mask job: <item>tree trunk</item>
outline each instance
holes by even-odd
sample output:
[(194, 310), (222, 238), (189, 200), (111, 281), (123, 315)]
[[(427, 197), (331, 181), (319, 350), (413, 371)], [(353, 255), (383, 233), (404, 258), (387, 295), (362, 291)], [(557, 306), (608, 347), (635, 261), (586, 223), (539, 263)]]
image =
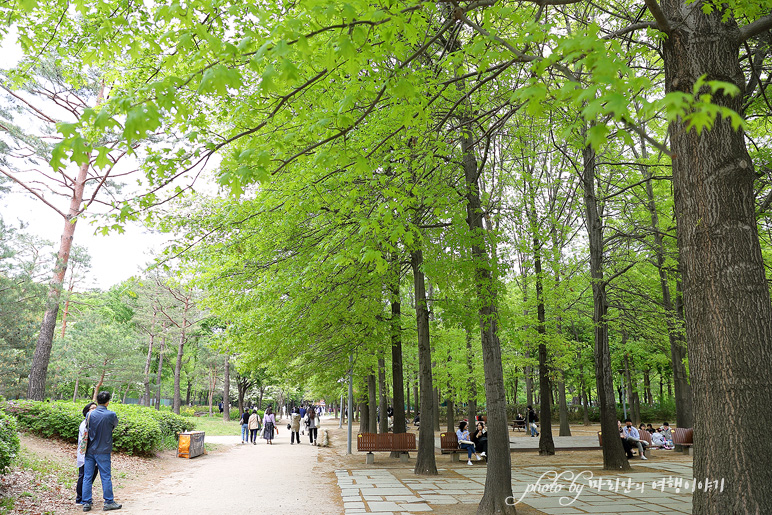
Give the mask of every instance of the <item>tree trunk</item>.
[(359, 433), (368, 433), (372, 432), (370, 428), (370, 419), (369, 415), (370, 411), (367, 401), (367, 394), (363, 392), (359, 405), (359, 417), (360, 424)]
[[(190, 296), (185, 296), (183, 301), (182, 324), (180, 327), (180, 337), (178, 343), (178, 348), (177, 357), (174, 374), (174, 387), (173, 410), (174, 414), (179, 414), (181, 405), (180, 384), (182, 364), (182, 360), (184, 353), (184, 346), (186, 342), (186, 331), (188, 327), (188, 314), (191, 307)], [(189, 400), (187, 402), (189, 405)]]
[[(154, 340), (155, 334), (151, 332), (148, 346), (148, 350), (146, 360), (144, 372), (144, 396), (142, 404), (146, 406), (150, 406), (150, 371), (152, 360), (153, 354)], [(155, 319), (155, 315), (154, 313), (153, 322), (153, 326)]]
[(423, 257), (421, 249), (411, 252), (411, 265), (413, 270), (417, 324), (418, 346), (418, 365), (420, 377), (421, 421), (419, 428), (418, 448), (414, 473), (421, 475), (437, 475), (435, 456), (434, 426), (433, 428), (434, 412), (437, 408), (433, 401), (433, 386), (431, 353), (429, 327), (429, 317), (426, 300), (424, 276), (422, 269), (423, 265)]
[[(678, 311), (672, 300), (666, 260), (665, 247), (660, 227), (651, 180), (652, 175), (648, 167), (641, 167), (641, 171), (646, 181), (647, 206), (649, 210), (654, 241), (654, 247), (662, 297), (662, 304), (665, 311), (670, 346), (671, 360), (675, 383), (676, 421), (678, 427), (692, 427), (693, 421), (692, 387), (689, 383), (688, 375), (684, 361), (687, 347), (683, 334), (684, 321), (683, 317), (678, 315)], [(642, 158), (647, 159), (648, 153), (645, 143), (641, 141)]]
[[(448, 396), (446, 401), (447, 405), (446, 421), (447, 423), (447, 431), (451, 432), (455, 432), (455, 407), (453, 401), (450, 397), (451, 392), (448, 390)], [(474, 417), (469, 419), (470, 433), (474, 425)]]
[(559, 415), (560, 425), (559, 436), (571, 436), (571, 432), (568, 417), (568, 411), (566, 399), (566, 392), (564, 372), (560, 371), (560, 380), (558, 384), (559, 402)]
[(226, 354), (225, 359), (224, 375), (223, 394), (223, 421), (230, 421), (230, 404), (229, 400), (230, 386), (230, 365), (229, 356)]
[(439, 399), (440, 399), (438, 387), (433, 389), (433, 394), (432, 398), (434, 409), (433, 413), (433, 417), (434, 431), (441, 431), (440, 422), (440, 403)]
[[(534, 402), (533, 393), (533, 387), (532, 368), (529, 366), (525, 366), (524, 369), (525, 386), (526, 392), (526, 402), (527, 406), (533, 406)], [(531, 359), (530, 351), (526, 351), (525, 355), (526, 359)]]
[(618, 431), (608, 332), (606, 285), (603, 268), (603, 227), (595, 191), (595, 181), (596, 155), (592, 147), (586, 146), (583, 150), (582, 184), (585, 207), (585, 224), (587, 228), (590, 251), (590, 268), (591, 272), (594, 310), (593, 314), (595, 349), (595, 366), (598, 403), (600, 408), (601, 430), (603, 435), (608, 435), (604, 438), (603, 453), (604, 470), (629, 470), (630, 466), (626, 458)]
[(531, 171), (527, 170), (528, 179), (527, 183), (529, 211), (529, 219), (533, 244), (533, 252), (536, 284), (538, 349), (539, 369), (539, 388), (541, 400), (540, 409), (540, 417), (541, 427), (539, 443), (539, 455), (555, 455), (555, 448), (551, 428), (551, 382), (549, 378), (549, 369), (547, 364), (546, 333), (546, 312), (544, 300), (541, 249), (541, 242), (538, 231), (539, 230), (535, 205), (535, 196)]
[(103, 367), (100, 378), (98, 382), (95, 386), (92, 398), (92, 402), (97, 402), (97, 397), (101, 388), (103, 384), (106, 373), (107, 368), (107, 359), (103, 363)]
[(406, 425), (404, 410), (404, 392), (405, 388), (404, 383), (403, 370), (401, 320), (400, 287), (399, 289), (400, 273), (399, 261), (396, 257), (392, 259), (393, 274), (391, 288), (391, 344), (392, 360), (393, 402), (394, 413), (393, 428), (393, 433), (404, 433)]
[[(495, 279), (491, 271), (491, 261), (485, 246), (485, 230), (483, 224), (483, 213), (480, 197), (479, 179), (480, 171), (474, 152), (474, 137), (467, 128), (460, 139), (466, 188), (467, 222), (472, 237), (469, 245), (474, 261), (475, 284), (477, 295), (484, 368), (489, 441), (488, 463), (484, 493), (477, 510), (478, 515), (491, 514), (516, 514), (515, 507), (506, 502), (512, 495), (510, 446), (507, 419), (506, 400), (500, 342), (498, 336), (498, 321)], [(461, 127), (471, 127), (471, 120), (463, 116)]]
[(79, 374), (76, 378), (76, 380), (74, 388), (73, 398), (73, 402), (76, 402), (79, 388)]
[(178, 343), (177, 356), (174, 373), (174, 383), (173, 406), (173, 411), (175, 414), (179, 414), (181, 405), (181, 390), (180, 392), (181, 379), (182, 359), (184, 354), (185, 336), (185, 329), (184, 326), (181, 330), (180, 337)]
[(43, 319), (32, 362), (29, 378), (27, 397), (32, 400), (44, 401), (46, 379), (59, 307), (59, 303), (64, 279), (68, 264), (77, 221), (77, 217), (80, 213), (87, 173), (90, 165), (87, 161), (80, 168), (75, 183), (68, 213), (65, 221), (53, 274), (49, 287)]
[(378, 403), (380, 415), (378, 433), (384, 433), (388, 432), (388, 419), (386, 415), (388, 404), (385, 375), (385, 361), (383, 357), (379, 357), (378, 362)]
[[(371, 372), (367, 377), (368, 395), (367, 399), (368, 413), (368, 424), (369, 432), (377, 433), (377, 422), (378, 414), (376, 410), (378, 403), (377, 399), (376, 378), (375, 373)], [(382, 419), (386, 417), (386, 413), (382, 412), (380, 415)]]
[[(682, 276), (690, 374), (692, 378), (695, 443), (694, 478), (726, 479), (726, 491), (696, 489), (693, 496), (693, 512), (703, 514), (745, 513), (772, 513), (772, 470), (761, 457), (772, 456), (772, 440), (763, 436), (772, 423), (769, 386), (772, 382), (772, 307), (757, 230), (754, 188), (755, 174), (742, 131), (733, 130), (728, 119), (717, 116), (713, 128), (700, 131), (688, 130), (685, 121), (677, 120), (669, 126), (671, 149), (676, 157), (672, 161), (673, 185)], [(716, 8), (709, 16), (701, 11), (702, 1), (690, 6), (685, 1), (667, 0), (661, 4), (665, 15), (670, 19), (671, 33), (663, 42), (666, 93), (691, 91), (699, 78), (732, 82), (742, 94), (732, 97), (715, 94), (712, 102), (741, 113), (745, 81), (739, 62), (741, 35), (730, 11)]]
[[(165, 332), (164, 332), (159, 353), (159, 357), (157, 375), (156, 384), (157, 388), (156, 403), (155, 409), (160, 411), (161, 397), (162, 370), (163, 361), (163, 357), (165, 348), (166, 336)], [(164, 329), (165, 331), (165, 324)]]
[(472, 347), (472, 331), (465, 327), (466, 344), (467, 370), (469, 374), (469, 387), (468, 414), (468, 420), (473, 421), (477, 413), (477, 406), (476, 402), (477, 396), (477, 389), (476, 382), (473, 375), (474, 371), (473, 364), (474, 355)]

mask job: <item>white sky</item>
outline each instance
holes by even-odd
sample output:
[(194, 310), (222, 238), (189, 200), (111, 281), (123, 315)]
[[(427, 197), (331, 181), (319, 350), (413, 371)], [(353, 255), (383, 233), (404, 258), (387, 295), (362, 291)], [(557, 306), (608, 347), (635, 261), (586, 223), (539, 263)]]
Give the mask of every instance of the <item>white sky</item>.
[[(124, 234), (112, 233), (107, 236), (93, 234), (96, 228), (85, 220), (77, 224), (73, 243), (86, 248), (91, 256), (91, 270), (89, 274), (93, 279), (80, 287), (96, 286), (104, 290), (132, 276), (140, 275), (148, 263), (152, 261), (151, 252), (159, 252), (167, 238), (165, 235), (153, 234), (136, 225), (126, 225)], [(0, 214), (8, 224), (18, 226), (18, 220), (30, 224), (25, 231), (51, 241), (54, 245), (54, 253), (58, 250), (64, 223), (63, 219), (46, 206), (27, 195), (15, 191), (0, 198)], [(66, 206), (57, 206), (66, 210)]]

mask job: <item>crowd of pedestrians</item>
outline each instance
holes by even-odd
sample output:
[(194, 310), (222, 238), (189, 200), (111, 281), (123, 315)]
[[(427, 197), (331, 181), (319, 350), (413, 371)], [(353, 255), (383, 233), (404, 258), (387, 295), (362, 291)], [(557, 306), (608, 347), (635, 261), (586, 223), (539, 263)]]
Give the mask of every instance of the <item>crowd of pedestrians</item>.
[(275, 413), (271, 404), (267, 407), (262, 417), (259, 417), (258, 410), (253, 407), (245, 408), (240, 418), (242, 444), (251, 443), (256, 445), (258, 437), (265, 440), (267, 444), (272, 445), (275, 438), (279, 433), (279, 424), (283, 415), (289, 418), (287, 429), (290, 433), (292, 445), (301, 443), (300, 436), (308, 434), (310, 445), (318, 445), (318, 430), (321, 424), (321, 417), (324, 412), (324, 407), (303, 404), (290, 409), (288, 414), (286, 407), (281, 408), (281, 413)]

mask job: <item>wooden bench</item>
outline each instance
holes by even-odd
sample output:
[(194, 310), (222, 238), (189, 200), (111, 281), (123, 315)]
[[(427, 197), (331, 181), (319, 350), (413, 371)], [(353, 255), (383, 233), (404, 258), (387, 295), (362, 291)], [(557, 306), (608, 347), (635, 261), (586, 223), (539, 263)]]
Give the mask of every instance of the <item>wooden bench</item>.
[(416, 450), (416, 438), (414, 433), (382, 433), (378, 434), (372, 433), (359, 433), (357, 436), (357, 452), (366, 452), (366, 464), (374, 464), (374, 452), (400, 452), (400, 461), (407, 462), (409, 457), (408, 452)]
[[(640, 440), (647, 443), (644, 447), (644, 455), (648, 458), (650, 458), (650, 454), (651, 440), (650, 434), (646, 431), (644, 431), (645, 435), (639, 432), (640, 436), (641, 436)], [(602, 448), (603, 446), (602, 434), (599, 430), (598, 435), (599, 446)], [(634, 447), (637, 448), (637, 446)]]
[(693, 439), (693, 428), (676, 428), (672, 429), (673, 443), (676, 447), (681, 446), (684, 454), (691, 455), (692, 448), (694, 444)]
[(467, 451), (459, 448), (457, 436), (454, 432), (442, 432), (440, 435), (440, 442), (441, 454), (451, 454), (451, 462), (455, 462), (460, 461), (458, 457), (459, 453), (466, 453)]
[(526, 427), (526, 423), (525, 420), (514, 420), (512, 423), (512, 429), (513, 431), (517, 430), (518, 431), (525, 431)]

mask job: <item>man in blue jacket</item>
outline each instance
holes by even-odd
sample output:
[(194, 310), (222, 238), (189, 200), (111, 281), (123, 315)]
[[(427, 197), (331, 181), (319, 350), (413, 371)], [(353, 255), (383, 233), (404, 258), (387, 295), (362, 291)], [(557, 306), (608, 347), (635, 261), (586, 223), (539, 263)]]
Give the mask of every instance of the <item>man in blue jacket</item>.
[(92, 507), (92, 488), (94, 476), (94, 469), (98, 468), (101, 480), (104, 500), (104, 511), (121, 509), (122, 505), (114, 501), (111, 477), (111, 455), (113, 443), (112, 433), (118, 422), (117, 414), (107, 409), (111, 396), (110, 392), (102, 391), (97, 396), (98, 407), (90, 414), (88, 429), (88, 446), (85, 457), (84, 476), (82, 498), (84, 512), (90, 511)]

